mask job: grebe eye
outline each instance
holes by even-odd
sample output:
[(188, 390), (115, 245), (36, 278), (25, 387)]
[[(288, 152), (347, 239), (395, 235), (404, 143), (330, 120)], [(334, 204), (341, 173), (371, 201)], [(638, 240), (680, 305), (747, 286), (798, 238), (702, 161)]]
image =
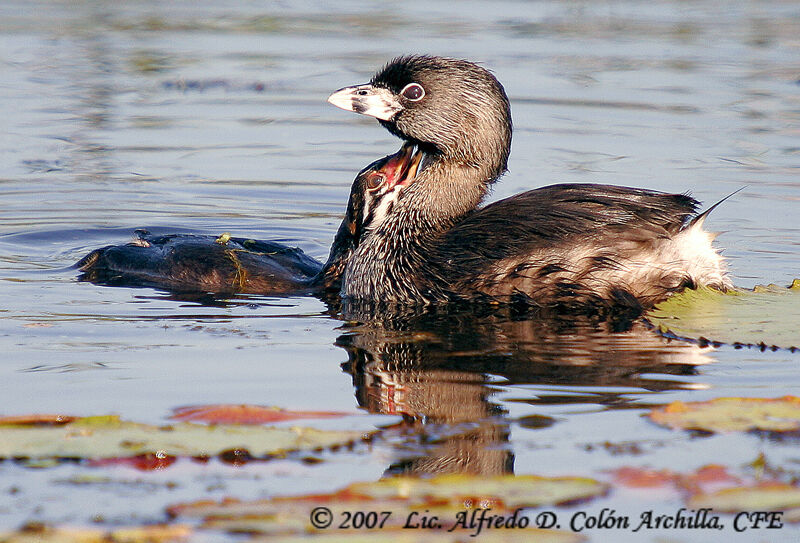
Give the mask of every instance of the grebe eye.
[(417, 101), (421, 99), (425, 96), (425, 91), (423, 87), (417, 83), (411, 83), (406, 85), (401, 92), (401, 95), (407, 99), (413, 101)]
[(377, 189), (382, 185), (385, 180), (385, 175), (378, 173), (376, 173), (369, 176), (366, 181), (366, 186), (369, 191), (373, 191)]

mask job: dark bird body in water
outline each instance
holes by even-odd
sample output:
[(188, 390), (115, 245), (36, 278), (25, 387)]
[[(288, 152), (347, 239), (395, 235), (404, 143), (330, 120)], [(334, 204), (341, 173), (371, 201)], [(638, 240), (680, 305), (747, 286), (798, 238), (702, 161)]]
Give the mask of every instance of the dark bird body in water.
[(374, 162), (356, 176), (345, 217), (334, 239), (328, 260), (324, 264), (308, 256), (299, 249), (274, 242), (224, 236), (212, 236), (181, 234), (154, 236), (143, 230), (136, 231), (136, 237), (132, 242), (122, 245), (113, 245), (94, 250), (75, 265), (83, 272), (80, 279), (102, 284), (120, 286), (143, 286), (161, 288), (179, 292), (246, 293), (291, 295), (296, 294), (338, 295), (343, 271), (360, 235), (360, 222), (363, 215), (363, 200), (360, 196), (365, 190), (393, 173), (398, 161), (397, 157), (389, 156)]
[(138, 230), (136, 239), (125, 245), (110, 246), (93, 251), (77, 264), (84, 273), (83, 279), (106, 284), (152, 286), (179, 291), (230, 292), (269, 292), (274, 289), (288, 294), (309, 292), (313, 279), (321, 272), (322, 264), (304, 254), (301, 250), (273, 242), (239, 238), (183, 234), (155, 236), (146, 231)]
[(489, 71), (467, 61), (425, 56), (395, 58), (366, 84), (339, 90), (328, 99), (337, 107), (376, 117), (385, 128), (405, 141), (399, 151), (370, 165), (355, 178), (345, 217), (334, 241), (328, 261), (324, 265), (297, 250), (273, 242), (180, 235), (154, 237), (143, 233), (131, 244), (97, 249), (78, 263), (86, 279), (109, 284), (135, 284), (187, 291), (330, 295), (348, 302), (397, 307), (440, 304), (454, 301), (516, 303), (559, 310), (600, 312), (617, 308), (638, 312), (685, 288), (705, 285), (724, 290), (730, 287), (723, 260), (712, 246), (713, 236), (701, 228), (706, 214), (696, 215), (697, 201), (687, 196), (631, 188), (589, 184), (554, 185), (529, 191), (479, 208), (491, 185), (506, 171), (512, 132), (509, 102), (502, 86)]

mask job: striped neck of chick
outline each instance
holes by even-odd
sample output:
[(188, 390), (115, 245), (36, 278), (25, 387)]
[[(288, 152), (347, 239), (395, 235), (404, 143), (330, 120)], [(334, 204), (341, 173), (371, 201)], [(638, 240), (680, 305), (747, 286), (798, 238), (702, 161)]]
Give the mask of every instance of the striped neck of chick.
[(366, 84), (340, 89), (328, 99), (338, 107), (377, 118), (383, 126), (406, 142), (403, 149), (413, 146), (411, 162), (416, 164), (375, 209), (368, 231), (348, 267), (342, 291), (345, 297), (394, 301), (403, 303), (442, 298), (433, 285), (441, 284), (424, 265), (429, 247), (445, 232), (479, 205), (492, 185), (506, 170), (512, 131), (509, 101), (502, 86), (490, 72), (470, 62), (430, 56), (408, 56), (392, 60)]

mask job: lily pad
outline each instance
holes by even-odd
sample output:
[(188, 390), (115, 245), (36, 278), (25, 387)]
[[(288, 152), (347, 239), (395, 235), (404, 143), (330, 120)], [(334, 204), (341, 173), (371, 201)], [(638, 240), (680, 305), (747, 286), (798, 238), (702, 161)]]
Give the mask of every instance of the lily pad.
[(651, 499), (658, 490), (667, 492), (687, 494), (692, 495), (702, 493), (708, 493), (725, 488), (739, 487), (745, 484), (742, 478), (731, 474), (726, 466), (712, 464), (704, 466), (690, 472), (679, 472), (666, 469), (657, 470), (639, 467), (626, 466), (610, 471), (615, 487), (633, 489), (646, 489)]
[[(280, 538), (280, 543), (306, 543), (310, 541), (328, 543), (464, 543), (466, 533), (444, 533), (436, 531), (396, 529), (390, 530), (372, 531), (368, 533), (358, 533), (350, 532), (317, 534), (311, 539), (306, 536), (284, 536)], [(578, 543), (588, 541), (585, 537), (573, 532), (559, 530), (529, 529), (518, 530), (482, 531), (477, 539), (482, 543)]]
[(140, 471), (158, 471), (166, 469), (176, 462), (177, 458), (175, 456), (171, 456), (159, 453), (149, 453), (133, 457), (113, 458), (97, 458), (89, 460), (89, 466), (94, 467), (123, 466), (133, 468)]
[(111, 531), (107, 531), (95, 528), (56, 528), (36, 523), (31, 523), (14, 532), (0, 532), (0, 540), (4, 543), (137, 543), (141, 542), (154, 543), (169, 543), (187, 541), (192, 532), (191, 527), (180, 525), (159, 525), (125, 528)]
[(675, 473), (667, 469), (657, 470), (627, 466), (616, 469), (611, 472), (615, 482), (621, 486), (631, 488), (643, 488), (652, 489), (662, 487), (670, 487), (674, 484), (676, 477)]
[(388, 478), (372, 483), (357, 483), (348, 487), (351, 492), (368, 496), (373, 499), (404, 499), (414, 501), (424, 501), (443, 502), (462, 505), (484, 501), (488, 503), (500, 503), (509, 509), (562, 504), (603, 495), (607, 489), (606, 485), (593, 479), (580, 477), (543, 477), (531, 475), (483, 477), (479, 478), (467, 475), (456, 474), (454, 475), (443, 475), (428, 479), (405, 477)]
[(349, 444), (365, 437), (360, 431), (325, 431), (307, 427), (273, 427), (230, 425), (208, 425), (181, 423), (165, 426), (156, 426), (120, 420), (117, 416), (80, 417), (66, 424), (42, 426), (37, 424), (0, 424), (0, 458), (46, 459), (51, 458), (81, 458), (85, 459), (120, 458), (146, 455), (204, 457), (231, 454), (243, 459), (265, 457), (300, 450), (316, 450)]
[[(463, 475), (445, 475), (427, 479), (404, 477), (389, 478), (376, 482), (356, 483), (330, 494), (284, 497), (247, 502), (229, 499), (219, 503), (206, 501), (175, 505), (167, 510), (172, 517), (204, 519), (201, 528), (232, 532), (290, 536), (312, 531), (320, 535), (328, 528), (339, 535), (326, 533), (324, 540), (338, 541), (342, 531), (355, 530), (352, 537), (359, 537), (357, 523), (371, 522), (374, 526), (369, 541), (388, 540), (425, 541), (429, 533), (439, 535), (436, 541), (463, 541), (464, 535), (475, 529), (470, 520), (472, 514), (498, 515), (507, 519), (516, 518), (515, 523), (493, 535), (488, 531), (481, 533), (481, 537), (495, 537), (497, 541), (582, 541), (581, 537), (573, 533), (519, 527), (518, 520), (525, 518), (520, 509), (544, 505), (548, 506), (592, 498), (604, 494), (608, 488), (606, 484), (588, 478), (521, 476), (482, 477)], [(314, 527), (311, 522), (319, 508), (324, 508), (331, 525)], [(434, 518), (436, 525), (423, 528), (424, 518)], [(446, 531), (455, 526), (451, 540)], [(351, 514), (356, 511), (363, 515), (359, 520)], [(459, 525), (462, 516), (465, 522)]]
[(720, 398), (705, 402), (673, 402), (664, 407), (651, 411), (648, 416), (653, 422), (673, 429), (696, 430), (710, 432), (754, 431), (785, 432), (797, 432), (800, 428), (800, 398), (791, 396), (773, 399), (755, 398)]
[(797, 486), (781, 483), (768, 483), (745, 487), (723, 489), (712, 493), (698, 494), (691, 497), (688, 503), (689, 508), (712, 508), (718, 512), (736, 513), (743, 511), (780, 511), (784, 513), (781, 520), (792, 522), (800, 522), (800, 490)]
[(753, 291), (739, 290), (723, 293), (708, 288), (689, 289), (658, 305), (647, 314), (647, 319), (664, 333), (705, 341), (762, 347), (800, 348), (800, 280), (795, 280), (789, 289), (773, 285), (756, 287)]
[(175, 409), (171, 418), (175, 420), (186, 421), (204, 422), (214, 424), (242, 424), (253, 425), (280, 422), (299, 419), (328, 418), (335, 418), (349, 415), (350, 413), (325, 411), (297, 411), (287, 410), (279, 407), (251, 405), (229, 405), (222, 404), (216, 405), (187, 406)]
[(7, 425), (60, 425), (72, 422), (78, 418), (74, 416), (59, 414), (28, 414), (30, 415), (7, 416), (0, 417), (0, 426)]

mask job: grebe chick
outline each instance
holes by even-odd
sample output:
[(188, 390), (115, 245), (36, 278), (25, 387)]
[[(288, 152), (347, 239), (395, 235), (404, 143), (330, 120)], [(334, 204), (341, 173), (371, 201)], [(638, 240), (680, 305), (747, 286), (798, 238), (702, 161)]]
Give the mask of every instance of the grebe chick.
[(642, 310), (685, 288), (705, 285), (724, 290), (731, 287), (723, 260), (711, 243), (713, 236), (701, 229), (705, 214), (696, 215), (697, 202), (691, 197), (632, 188), (587, 184), (555, 185), (529, 191), (478, 209), (489, 188), (506, 170), (512, 131), (509, 101), (502, 86), (488, 70), (468, 61), (429, 56), (405, 56), (391, 61), (366, 84), (339, 89), (328, 100), (338, 107), (377, 118), (384, 127), (404, 141), (403, 152), (408, 164), (406, 177), (390, 187), (381, 187), (374, 192), (380, 201), (345, 270), (341, 292), (345, 299), (403, 304), (428, 304), (460, 299), (483, 299), (503, 302), (523, 300), (534, 305), (575, 309), (623, 306)]

